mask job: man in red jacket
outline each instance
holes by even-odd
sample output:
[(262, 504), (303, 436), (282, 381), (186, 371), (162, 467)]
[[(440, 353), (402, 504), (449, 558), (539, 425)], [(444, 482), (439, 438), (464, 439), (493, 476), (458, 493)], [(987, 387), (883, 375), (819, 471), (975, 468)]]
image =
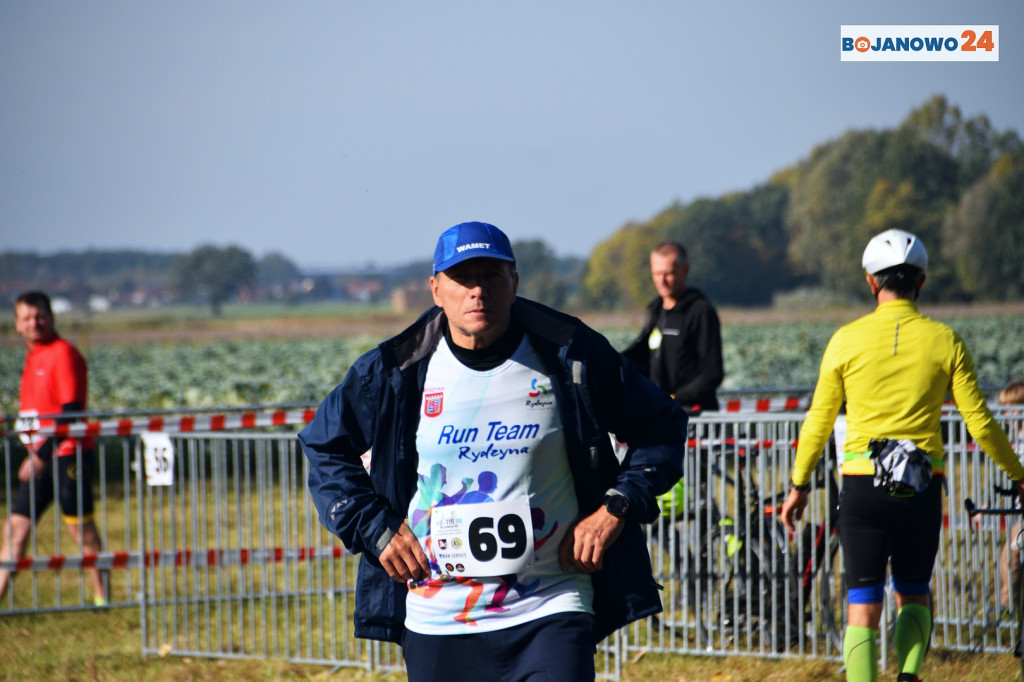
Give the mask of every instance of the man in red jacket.
[[(19, 486), (12, 505), (10, 515), (3, 527), (0, 560), (14, 561), (23, 557), (32, 526), (57, 495), (69, 533), (83, 555), (101, 552), (101, 542), (93, 518), (91, 467), (93, 456), (91, 439), (45, 437), (36, 430), (67, 420), (45, 416), (79, 412), (86, 410), (87, 380), (87, 365), (79, 351), (56, 333), (50, 299), (43, 292), (29, 292), (18, 297), (15, 303), (16, 330), (24, 339), (27, 352), (21, 380), (19, 426), (28, 453), (18, 469)], [(99, 569), (89, 569), (96, 606), (105, 604), (103, 585)], [(0, 598), (5, 594), (10, 578), (10, 571), (0, 568)]]

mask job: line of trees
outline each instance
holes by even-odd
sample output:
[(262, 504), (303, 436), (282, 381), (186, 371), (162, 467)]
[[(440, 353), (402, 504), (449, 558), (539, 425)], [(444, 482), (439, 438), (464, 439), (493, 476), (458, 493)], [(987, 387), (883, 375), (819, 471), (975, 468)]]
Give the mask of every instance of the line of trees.
[[(258, 259), (241, 246), (204, 244), (186, 253), (168, 254), (121, 250), (107, 251), (63, 252), (46, 256), (33, 253), (0, 252), (0, 301), (12, 301), (16, 295), (31, 289), (45, 289), (52, 297), (66, 299), (76, 309), (89, 310), (97, 297), (112, 306), (151, 306), (185, 302), (206, 304), (217, 317), (227, 302), (275, 302), (293, 304), (330, 298), (351, 298), (368, 302), (387, 300), (392, 288), (413, 287), (424, 288), (432, 264), (428, 259), (373, 272), (305, 273), (281, 253), (270, 253)], [(583, 259), (559, 257), (542, 240), (526, 240), (513, 243), (522, 277), (522, 295), (558, 306), (567, 305), (577, 289)], [(360, 300), (358, 292), (374, 292)]]
[[(928, 301), (941, 302), (1018, 299), (1024, 291), (1024, 145), (1016, 131), (997, 132), (984, 115), (966, 118), (942, 96), (934, 96), (893, 130), (851, 131), (812, 150), (809, 156), (748, 191), (671, 205), (645, 223), (628, 223), (597, 246), (586, 260), (557, 257), (543, 240), (515, 241), (522, 295), (559, 307), (635, 309), (654, 295), (648, 268), (648, 252), (659, 242), (670, 238), (685, 243), (691, 256), (691, 282), (721, 305), (761, 306), (800, 296), (818, 301), (863, 299), (866, 295), (859, 263), (862, 250), (869, 237), (887, 228), (901, 228), (921, 236), (930, 254)], [(153, 296), (163, 303), (185, 300), (206, 302), (217, 315), (228, 300), (297, 302), (321, 298), (348, 287), (367, 293), (365, 275), (305, 275), (282, 254), (271, 253), (258, 260), (242, 247), (203, 245), (183, 255), (121, 251), (92, 251), (43, 255), (0, 252), (0, 300), (30, 288), (43, 288), (82, 303), (95, 291), (123, 303)], [(423, 284), (430, 273), (429, 260), (382, 270), (375, 275), (377, 301), (386, 296), (390, 288)]]
[(90, 309), (90, 300), (100, 297), (112, 305), (125, 306), (145, 306), (184, 301), (200, 301), (209, 305), (215, 315), (219, 315), (223, 304), (231, 300), (249, 300), (284, 299), (300, 285), (300, 270), (289, 260), (279, 253), (271, 253), (257, 260), (244, 248), (233, 245), (222, 247), (206, 243), (185, 254), (125, 250), (64, 252), (44, 256), (34, 253), (0, 252), (0, 300), (12, 298), (29, 289), (43, 289), (55, 297), (66, 298), (74, 307), (85, 310)]
[(586, 305), (610, 308), (639, 305), (654, 294), (647, 272), (647, 254), (656, 243), (669, 238), (683, 242), (690, 253), (692, 282), (722, 304), (765, 305), (781, 294), (802, 288), (820, 297), (859, 298), (865, 294), (859, 258), (869, 237), (887, 228), (900, 228), (919, 235), (929, 250), (929, 301), (1017, 300), (1024, 291), (1024, 146), (1016, 131), (996, 132), (985, 115), (967, 119), (940, 95), (914, 110), (896, 130), (852, 131), (813, 150), (808, 158), (774, 175), (769, 182), (746, 192), (670, 206), (648, 222), (626, 225), (592, 251), (584, 273), (582, 297)]

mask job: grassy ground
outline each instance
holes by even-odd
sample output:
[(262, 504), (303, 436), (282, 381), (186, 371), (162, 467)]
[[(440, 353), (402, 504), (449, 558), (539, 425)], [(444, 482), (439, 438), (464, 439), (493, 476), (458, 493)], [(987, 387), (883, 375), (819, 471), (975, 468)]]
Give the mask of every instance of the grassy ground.
[[(274, 660), (231, 660), (170, 656), (141, 657), (139, 612), (135, 609), (110, 610), (0, 617), (0, 680), (120, 680), (136, 682), (151, 680), (293, 680), (316, 679), (358, 680), (405, 680), (404, 674), (372, 674), (352, 669), (333, 670), (322, 666), (297, 664)], [(753, 682), (833, 681), (845, 679), (836, 663), (811, 659), (789, 660), (765, 660), (743, 657), (719, 658), (691, 656), (647, 656), (638, 657), (624, 665), (623, 679), (640, 682), (690, 681)], [(1003, 682), (1019, 678), (1019, 661), (1008, 655), (971, 654), (938, 650), (930, 653), (923, 672), (928, 680), (969, 680), (979, 682)]]

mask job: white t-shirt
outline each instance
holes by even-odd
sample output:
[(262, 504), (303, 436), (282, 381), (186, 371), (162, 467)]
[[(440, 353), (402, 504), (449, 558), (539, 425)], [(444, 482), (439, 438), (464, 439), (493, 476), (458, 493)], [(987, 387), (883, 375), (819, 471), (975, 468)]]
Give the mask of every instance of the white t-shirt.
[(488, 371), (474, 371), (457, 360), (444, 340), (429, 361), (416, 440), (418, 455), (418, 487), (408, 511), (410, 525), (431, 563), (431, 578), (408, 592), (406, 626), (414, 632), (433, 635), (458, 634), (498, 630), (559, 612), (592, 612), (592, 588), (589, 576), (573, 570), (563, 573), (558, 562), (558, 546), (570, 524), (577, 518), (578, 508), (566, 452), (563, 428), (549, 379), (526, 336), (510, 360)]

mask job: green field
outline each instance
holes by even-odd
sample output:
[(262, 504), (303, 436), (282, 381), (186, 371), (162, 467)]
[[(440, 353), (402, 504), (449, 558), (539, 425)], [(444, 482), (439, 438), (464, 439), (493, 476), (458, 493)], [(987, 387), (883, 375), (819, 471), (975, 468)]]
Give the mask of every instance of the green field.
[[(259, 310), (228, 309), (225, 319), (213, 323), (196, 311), (169, 318), (143, 317), (144, 313), (74, 321), (64, 333), (81, 347), (90, 364), (90, 409), (102, 411), (136, 410), (317, 402), (341, 380), (354, 359), (387, 336), (400, 330), (410, 319), (359, 310), (340, 313), (335, 308), (305, 310), (307, 316), (262, 317)], [(726, 373), (723, 389), (812, 388), (822, 352), (838, 322), (829, 321), (723, 324), (723, 350)], [(1024, 377), (1024, 315), (941, 317), (963, 336), (973, 354), (981, 385), (997, 390), (1012, 378)], [(10, 333), (11, 344), (0, 351), (0, 413), (15, 414), (23, 354)], [(617, 348), (625, 347), (637, 330), (620, 322), (597, 326)]]

